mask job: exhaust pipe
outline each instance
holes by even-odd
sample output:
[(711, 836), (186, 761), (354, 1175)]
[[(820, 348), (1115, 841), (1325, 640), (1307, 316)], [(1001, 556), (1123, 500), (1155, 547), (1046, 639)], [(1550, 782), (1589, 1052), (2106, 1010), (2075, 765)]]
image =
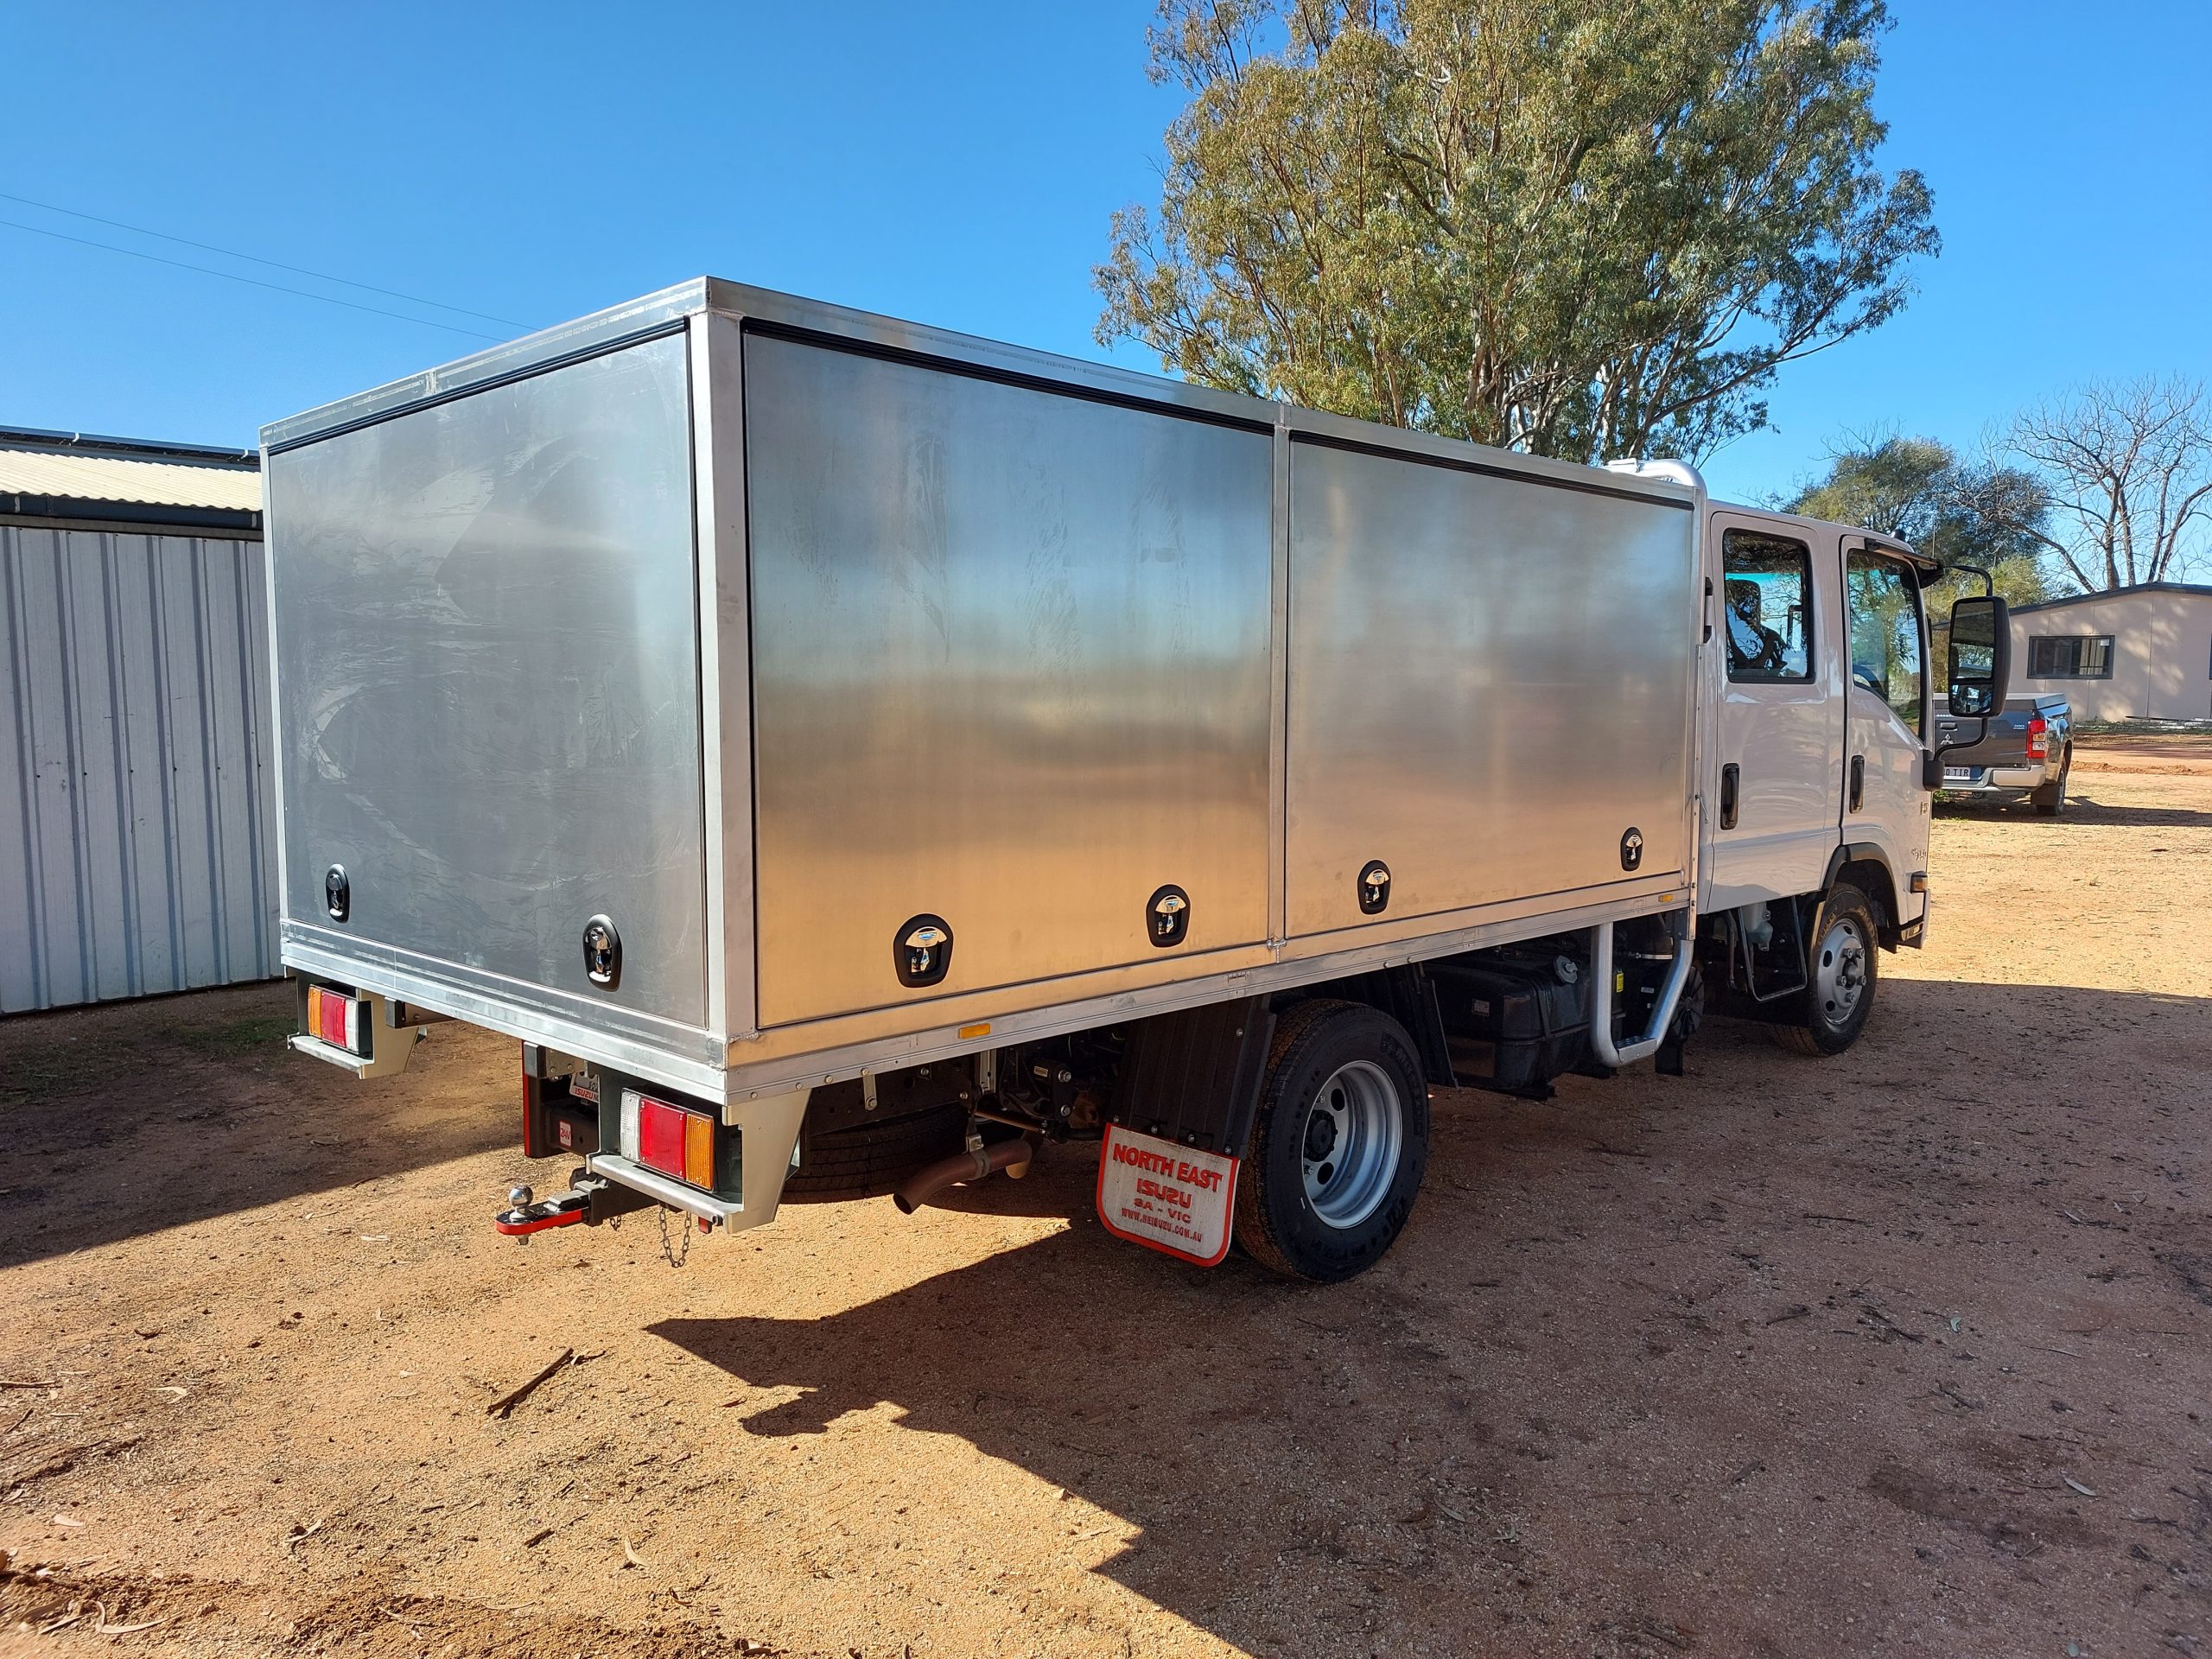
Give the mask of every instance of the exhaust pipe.
[(901, 1213), (909, 1215), (952, 1186), (983, 1179), (995, 1171), (1006, 1170), (1014, 1179), (1026, 1173), (1033, 1153), (1028, 1141), (1017, 1137), (956, 1154), (917, 1172), (896, 1190), (893, 1201)]

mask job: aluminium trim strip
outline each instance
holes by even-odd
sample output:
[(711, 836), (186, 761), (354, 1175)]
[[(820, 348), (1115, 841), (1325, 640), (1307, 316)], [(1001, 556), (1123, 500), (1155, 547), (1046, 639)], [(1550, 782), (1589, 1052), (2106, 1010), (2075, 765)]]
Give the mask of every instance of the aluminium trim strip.
[(427, 370), (265, 425), (260, 433), (264, 453), (397, 414), (446, 394), (479, 388), (511, 375), (526, 374), (556, 360), (593, 355), (611, 345), (661, 327), (676, 327), (705, 303), (705, 279), (694, 279), (546, 329), (537, 331)]
[[(715, 1061), (721, 1046), (705, 1032), (651, 1021), (621, 1009), (598, 1009), (582, 1016), (543, 1007), (545, 998), (561, 995), (489, 976), (461, 977), (470, 971), (380, 950), (372, 957), (352, 944), (345, 950), (331, 948), (286, 922), (280, 958), (286, 968), (404, 1001), (526, 1041), (540, 1042), (571, 1055), (721, 1101), (724, 1071)], [(609, 1022), (614, 1014), (623, 1018), (619, 1029)]]
[[(427, 387), (422, 394), (389, 406), (371, 408), (358, 416), (269, 442), (264, 454), (275, 454), (370, 427), (487, 391), (522, 382), (659, 338), (685, 332), (688, 317), (679, 317), (581, 345), (575, 350), (533, 360), (505, 372), (493, 372), (455, 384), (439, 381), (434, 390)], [(266, 429), (273, 433), (291, 424), (281, 422)]]
[(1559, 475), (1548, 470), (1526, 469), (1460, 455), (1443, 454), (1380, 441), (1355, 438), (1336, 434), (1295, 428), (1290, 432), (1290, 442), (1395, 461), (1687, 511), (1694, 511), (1694, 500), (1669, 493)]
[[(742, 325), (747, 335), (782, 340), (1078, 400), (1271, 436), (1274, 423), (1259, 414), (1243, 415), (1026, 370), (966, 357), (941, 355), (916, 346), (902, 345), (856, 334), (826, 332), (764, 316), (747, 315)], [(1178, 384), (1161, 380), (1163, 388)]]

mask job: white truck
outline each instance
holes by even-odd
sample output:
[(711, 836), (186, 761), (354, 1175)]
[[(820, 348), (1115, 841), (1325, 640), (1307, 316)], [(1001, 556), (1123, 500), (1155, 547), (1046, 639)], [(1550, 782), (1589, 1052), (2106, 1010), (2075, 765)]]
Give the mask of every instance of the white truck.
[[(1673, 1064), (1704, 1010), (1754, 1019), (1809, 1054), (1847, 1049), (1875, 998), (1878, 955), (1923, 937), (1934, 707), (1920, 591), (1931, 562), (1865, 531), (1715, 502), (1682, 464), (1566, 465), (1046, 355), (725, 283), (701, 279), (265, 429), (283, 963), (300, 984), (300, 1049), (370, 1077), (397, 1071), (437, 1020), (466, 1020), (519, 1040), (523, 1153), (577, 1166), (565, 1192), (513, 1191), (496, 1224), (520, 1236), (660, 1204), (713, 1230), (764, 1225), (788, 1197), (895, 1191), (902, 1208), (1028, 1160), (1046, 1141), (1096, 1145), (1100, 1217), (1116, 1234), (1199, 1263), (1240, 1246), (1281, 1272), (1334, 1281), (1373, 1264), (1402, 1230), (1423, 1179), (1432, 1086), (1476, 1085), (1541, 1096), (1561, 1072)], [(1986, 598), (1955, 608), (1945, 704), (1969, 727), (2004, 699), (2003, 606)]]

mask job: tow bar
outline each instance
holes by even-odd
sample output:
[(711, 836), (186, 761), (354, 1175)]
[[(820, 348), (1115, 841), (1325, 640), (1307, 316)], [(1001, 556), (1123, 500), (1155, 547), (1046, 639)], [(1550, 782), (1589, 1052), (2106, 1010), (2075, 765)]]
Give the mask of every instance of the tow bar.
[(572, 1173), (570, 1189), (542, 1200), (536, 1199), (530, 1185), (518, 1184), (509, 1189), (507, 1207), (494, 1215), (495, 1230), (526, 1243), (531, 1234), (578, 1224), (597, 1225), (657, 1203), (652, 1198), (578, 1168)]

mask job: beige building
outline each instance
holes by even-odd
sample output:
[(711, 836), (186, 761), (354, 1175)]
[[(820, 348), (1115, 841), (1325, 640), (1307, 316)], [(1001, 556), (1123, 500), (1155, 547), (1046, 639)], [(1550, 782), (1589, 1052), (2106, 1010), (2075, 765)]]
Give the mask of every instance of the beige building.
[(2051, 692), (2066, 696), (2076, 719), (2111, 721), (2138, 717), (2193, 721), (2212, 720), (2212, 586), (2163, 582), (2018, 607), (2012, 611), (2012, 688), (2015, 693)]

